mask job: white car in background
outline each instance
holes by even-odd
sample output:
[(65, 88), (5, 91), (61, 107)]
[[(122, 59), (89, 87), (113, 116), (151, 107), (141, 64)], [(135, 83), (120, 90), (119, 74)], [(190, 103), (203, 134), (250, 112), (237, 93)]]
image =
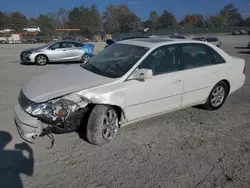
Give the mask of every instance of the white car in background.
[(211, 43), (220, 48), (221, 48), (222, 44), (222, 42), (216, 37), (195, 37), (191, 40), (197, 40)]
[(13, 33), (16, 31), (13, 29), (4, 29), (0, 30), (1, 35), (2, 34)]
[(30, 27), (23, 28), (23, 32), (29, 32), (36, 33), (40, 33), (41, 32), (40, 27), (36, 26), (28, 26)]
[(222, 106), (229, 95), (242, 87), (245, 81), (245, 60), (240, 58), (231, 56), (219, 48), (209, 43), (205, 42), (190, 40), (150, 38), (143, 38), (118, 41), (91, 58), (88, 63), (66, 67), (49, 71), (35, 77), (22, 87), (18, 98), (18, 102), (14, 108), (16, 124), (21, 137), (31, 142), (39, 136), (53, 132), (58, 133), (65, 133), (84, 129), (89, 142), (95, 145), (102, 145), (114, 139), (119, 127), (147, 118), (193, 106), (199, 105), (208, 110), (217, 110)]
[(43, 66), (49, 63), (54, 62), (82, 62), (82, 63), (86, 62), (91, 58), (92, 54), (89, 54), (83, 49), (84, 43), (77, 42), (75, 41), (70, 41), (66, 40), (64, 41), (60, 41), (51, 43), (44, 46), (39, 47), (25, 50), (21, 52), (20, 57), (21, 62), (25, 62), (34, 63), (37, 65), (39, 65)]

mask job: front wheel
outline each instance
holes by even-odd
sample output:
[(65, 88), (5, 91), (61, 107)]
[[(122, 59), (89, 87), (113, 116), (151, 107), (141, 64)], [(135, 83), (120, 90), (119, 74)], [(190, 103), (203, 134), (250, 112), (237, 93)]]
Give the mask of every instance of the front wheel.
[(48, 58), (44, 55), (37, 55), (35, 59), (35, 63), (38, 65), (42, 65), (42, 66), (47, 64), (48, 62)]
[(100, 146), (109, 142), (115, 137), (118, 131), (119, 120), (116, 111), (111, 106), (105, 105), (96, 105), (91, 112), (89, 118), (87, 126), (87, 138), (90, 143), (95, 145), (99, 145)]
[(215, 85), (210, 94), (206, 102), (203, 107), (208, 110), (216, 110), (220, 108), (224, 103), (226, 99), (228, 92), (228, 88), (225, 82), (219, 82), (219, 83)]
[(83, 54), (82, 60), (81, 60), (83, 64), (87, 63), (90, 59), (91, 57), (90, 56), (85, 54), (84, 56)]

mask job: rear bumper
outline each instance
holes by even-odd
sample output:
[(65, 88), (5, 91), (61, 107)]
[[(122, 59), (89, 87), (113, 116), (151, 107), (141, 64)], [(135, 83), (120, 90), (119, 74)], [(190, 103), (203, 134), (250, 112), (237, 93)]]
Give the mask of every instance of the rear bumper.
[(47, 126), (48, 125), (44, 124), (35, 118), (31, 116), (25, 112), (20, 108), (19, 104), (16, 104), (14, 107), (14, 118), (17, 129), (20, 136), (22, 138), (27, 141), (32, 143), (38, 137), (43, 133), (43, 129), (47, 127)]
[(230, 94), (236, 91), (244, 86), (246, 79), (246, 75), (242, 74), (241, 76), (231, 80), (230, 83), (231, 89), (230, 87), (230, 91), (229, 95)]

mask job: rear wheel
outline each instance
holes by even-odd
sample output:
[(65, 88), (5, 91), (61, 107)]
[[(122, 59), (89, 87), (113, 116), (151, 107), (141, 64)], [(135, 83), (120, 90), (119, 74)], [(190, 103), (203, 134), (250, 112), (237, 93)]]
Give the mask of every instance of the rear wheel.
[(42, 65), (42, 66), (47, 64), (48, 63), (48, 59), (47, 56), (40, 54), (42, 55), (37, 55), (35, 59), (35, 63), (38, 65)]
[(210, 94), (206, 102), (203, 107), (208, 110), (216, 110), (220, 108), (224, 103), (228, 94), (228, 89), (227, 85), (223, 82), (219, 82), (219, 83), (215, 85)]
[(103, 105), (96, 105), (91, 112), (89, 118), (87, 126), (87, 138), (90, 143), (95, 145), (99, 145), (100, 146), (109, 142), (113, 139), (114, 139), (118, 131), (118, 125), (119, 121), (118, 116), (115, 110), (111, 106)]

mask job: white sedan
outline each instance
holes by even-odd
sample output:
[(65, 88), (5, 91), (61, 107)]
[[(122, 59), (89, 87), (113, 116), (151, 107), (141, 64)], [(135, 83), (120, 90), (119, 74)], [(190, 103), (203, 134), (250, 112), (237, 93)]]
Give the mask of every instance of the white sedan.
[(50, 71), (35, 77), (22, 87), (19, 95), (18, 102), (14, 107), (16, 124), (21, 137), (28, 141), (33, 142), (38, 136), (52, 132), (63, 133), (80, 130), (86, 131), (86, 135), (90, 143), (97, 145), (102, 145), (114, 139), (119, 127), (147, 118), (193, 106), (200, 105), (209, 110), (217, 110), (222, 106), (228, 96), (242, 87), (245, 81), (245, 59), (231, 56), (216, 46), (206, 42), (190, 40), (161, 39), (146, 38), (120, 41), (105, 49), (85, 64), (66, 67)]

